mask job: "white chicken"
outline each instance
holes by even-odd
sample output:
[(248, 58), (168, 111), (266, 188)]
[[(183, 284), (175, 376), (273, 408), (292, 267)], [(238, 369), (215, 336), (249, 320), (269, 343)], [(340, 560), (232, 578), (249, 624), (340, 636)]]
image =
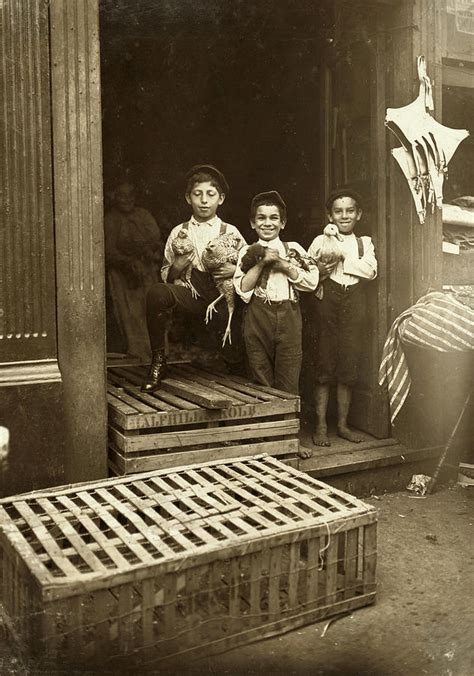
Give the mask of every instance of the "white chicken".
[[(325, 226), (323, 233), (323, 237), (321, 245), (316, 254), (316, 260), (322, 263), (327, 264), (339, 263), (343, 257), (340, 243), (343, 239), (336, 224), (330, 223)], [(323, 297), (323, 285), (319, 284), (315, 294), (317, 298), (321, 300)]]
[(338, 263), (342, 258), (342, 251), (339, 243), (344, 240), (343, 239), (336, 224), (330, 223), (323, 229), (323, 239), (316, 256), (317, 260), (325, 264)]

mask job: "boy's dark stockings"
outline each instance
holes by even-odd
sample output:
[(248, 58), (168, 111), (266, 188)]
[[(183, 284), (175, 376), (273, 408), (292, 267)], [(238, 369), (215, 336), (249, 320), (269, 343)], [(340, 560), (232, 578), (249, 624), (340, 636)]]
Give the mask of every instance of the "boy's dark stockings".
[[(313, 444), (317, 446), (326, 447), (331, 446), (327, 432), (327, 422), (326, 420), (329, 397), (329, 384), (321, 384), (316, 386), (315, 391), (315, 403), (316, 425), (315, 431), (312, 437)], [(338, 436), (354, 443), (361, 443), (361, 437), (350, 430), (347, 424), (347, 419), (351, 402), (352, 390), (350, 386), (338, 382), (337, 389), (337, 432)]]

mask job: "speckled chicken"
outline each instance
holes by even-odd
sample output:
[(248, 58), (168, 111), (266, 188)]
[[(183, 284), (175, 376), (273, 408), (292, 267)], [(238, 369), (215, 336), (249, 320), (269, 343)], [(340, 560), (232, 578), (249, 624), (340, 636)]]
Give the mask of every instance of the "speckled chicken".
[[(224, 264), (229, 263), (236, 264), (238, 256), (238, 248), (241, 242), (237, 236), (230, 234), (224, 234), (210, 241), (202, 255), (202, 261), (207, 270), (212, 274)], [(231, 322), (235, 307), (235, 292), (232, 278), (228, 279), (215, 279), (216, 286), (220, 294), (214, 301), (210, 303), (206, 311), (206, 324), (210, 321), (214, 312), (217, 312), (216, 307), (217, 303), (224, 297), (228, 310), (228, 320), (222, 343), (223, 347), (228, 339), (231, 344)]]
[[(171, 244), (172, 249), (175, 255), (182, 255), (194, 252), (194, 246), (186, 230), (181, 229)], [(178, 280), (183, 284), (190, 289), (193, 296), (195, 299), (199, 295), (193, 285), (192, 286), (191, 278), (193, 267), (193, 262), (191, 261), (182, 272)]]

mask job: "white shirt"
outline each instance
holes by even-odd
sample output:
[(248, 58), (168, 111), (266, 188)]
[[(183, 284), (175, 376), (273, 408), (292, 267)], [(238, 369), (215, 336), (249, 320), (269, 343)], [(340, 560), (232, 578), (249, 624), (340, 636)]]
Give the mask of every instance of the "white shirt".
[[(220, 236), (222, 220), (216, 214), (209, 222), (199, 223), (192, 217), (189, 222), (187, 233), (194, 246), (195, 254), (193, 265), (197, 270), (206, 271), (205, 267), (202, 262), (202, 254), (208, 243), (213, 239)], [(182, 229), (183, 223), (172, 229), (167, 240), (164, 251), (164, 258), (163, 265), (161, 269), (161, 276), (164, 282), (167, 281), (169, 269), (175, 260), (175, 255), (172, 248), (172, 243)], [(245, 246), (245, 240), (235, 226), (227, 223), (226, 233), (237, 235), (241, 241), (240, 247)]]
[[(311, 265), (308, 272), (297, 267), (298, 277), (294, 280), (290, 279), (283, 271), (273, 271), (270, 267), (266, 288), (262, 289), (257, 283), (255, 288), (246, 292), (242, 291), (241, 284), (245, 274), (241, 268), (241, 261), (249, 247), (245, 245), (240, 251), (234, 278), (234, 286), (238, 295), (248, 304), (253, 295), (272, 302), (287, 300), (297, 301), (298, 297), (297, 291), (314, 291), (319, 283), (319, 273), (316, 265)], [(285, 246), (279, 238), (269, 241), (258, 240), (259, 244), (276, 250), (281, 258), (288, 260)], [(306, 251), (297, 242), (288, 242), (288, 248), (298, 251), (302, 256), (307, 257)]]
[[(357, 239), (353, 232), (347, 235), (341, 234), (344, 240), (340, 243), (344, 258), (337, 265), (329, 277), (334, 281), (345, 286), (349, 286), (358, 283), (360, 278), (369, 279), (375, 278), (377, 274), (377, 261), (375, 257), (375, 253), (374, 246), (370, 237), (365, 235), (361, 237), (364, 251), (363, 256), (359, 259), (359, 253)], [(313, 241), (309, 248), (308, 252), (310, 257), (317, 259), (319, 250), (325, 237), (324, 235), (319, 235)]]

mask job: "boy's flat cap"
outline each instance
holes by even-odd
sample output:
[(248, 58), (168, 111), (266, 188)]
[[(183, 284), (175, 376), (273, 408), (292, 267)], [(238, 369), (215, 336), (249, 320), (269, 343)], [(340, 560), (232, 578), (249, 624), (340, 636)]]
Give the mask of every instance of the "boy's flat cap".
[(342, 187), (337, 188), (330, 193), (325, 203), (327, 211), (330, 211), (332, 205), (335, 200), (341, 197), (349, 197), (353, 199), (357, 204), (360, 209), (362, 209), (363, 200), (360, 194), (355, 190), (349, 187)]
[(277, 205), (285, 212), (286, 210), (286, 205), (283, 199), (280, 194), (276, 191), (266, 191), (268, 192), (263, 192), (256, 195), (252, 198), (251, 206), (252, 210), (253, 208), (263, 204), (267, 201)]
[(229, 191), (229, 186), (225, 177), (221, 171), (214, 166), (210, 164), (200, 164), (192, 167), (186, 174), (185, 179), (187, 183), (193, 175), (200, 173), (205, 173), (211, 175), (216, 181), (220, 186), (223, 193), (227, 194)]

